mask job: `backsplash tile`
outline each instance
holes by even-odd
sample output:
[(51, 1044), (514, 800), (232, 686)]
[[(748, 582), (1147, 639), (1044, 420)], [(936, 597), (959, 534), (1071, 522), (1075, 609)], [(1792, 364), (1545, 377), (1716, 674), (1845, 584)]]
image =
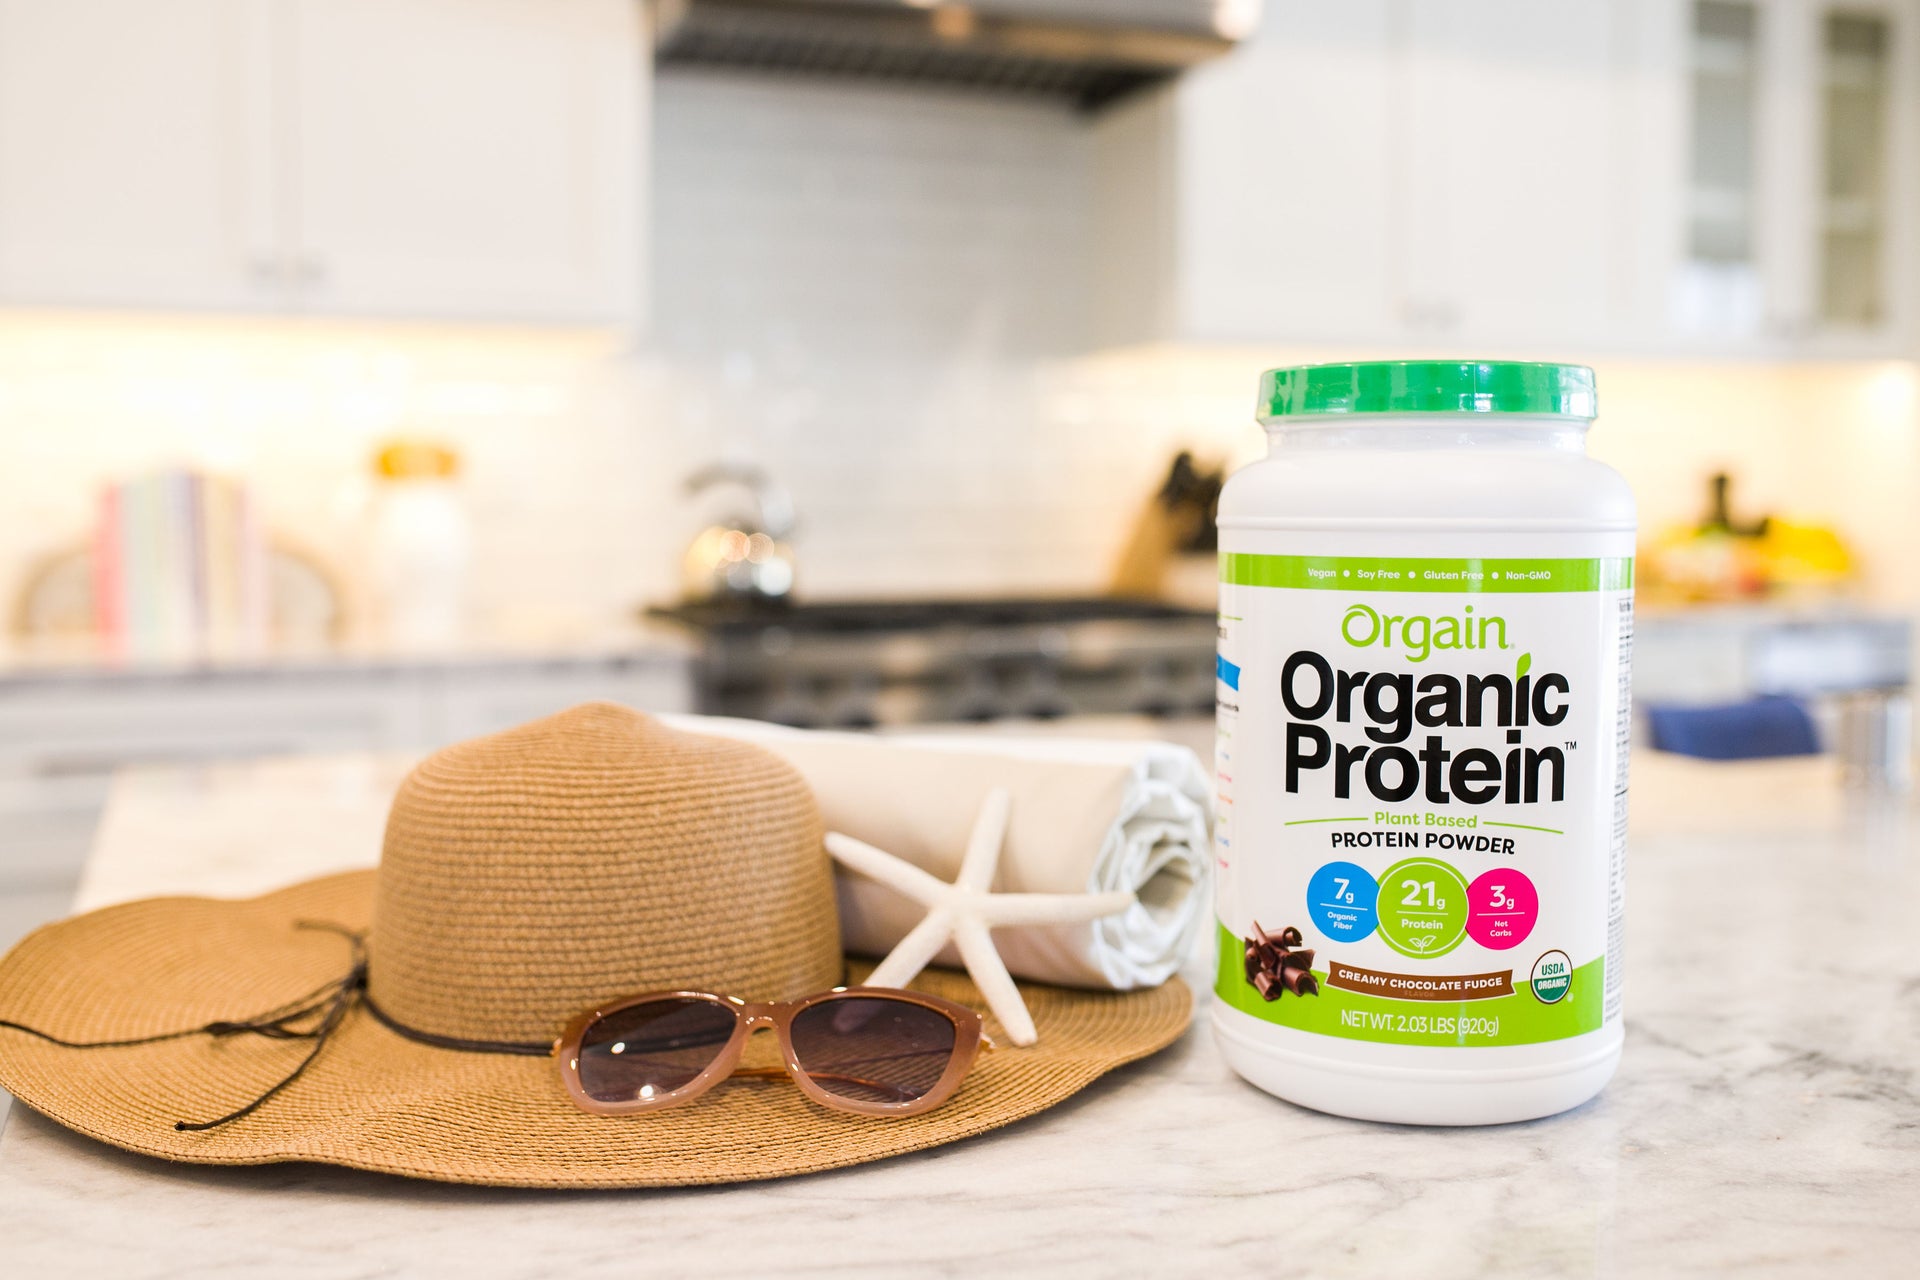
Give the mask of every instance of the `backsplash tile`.
[(1041, 393), (1050, 363), (1084, 347), (1089, 263), (1083, 229), (1092, 176), (1084, 126), (1066, 109), (969, 96), (773, 82), (707, 73), (665, 73), (657, 84), (654, 336), (680, 378), (690, 448), (756, 461), (793, 492), (800, 517), (801, 589), (816, 595), (1065, 590), (1094, 580), (1087, 567), (1104, 538), (1059, 517), (1082, 451), (1049, 432)]
[(633, 424), (626, 408), (634, 377), (620, 369), (616, 344), (608, 335), (113, 316), (19, 315), (0, 318), (0, 427), (10, 464), (0, 479), (0, 598), (12, 599), (34, 562), (87, 540), (98, 486), (147, 469), (185, 465), (244, 476), (257, 492), (276, 532), (316, 551), (337, 573), (352, 579), (373, 454), (382, 441), (399, 433), (442, 440), (460, 451), (475, 532), (475, 601), (488, 617), (533, 612), (599, 613), (635, 590), (630, 579), (592, 588), (564, 566), (597, 563), (605, 574), (604, 548), (633, 536), (628, 496), (603, 478)]
[(1084, 215), (1092, 186), (1084, 126), (1064, 108), (948, 94), (796, 83), (712, 73), (666, 72), (656, 82), (653, 219), (656, 330), (675, 356), (722, 359), (741, 352), (761, 362), (765, 375), (805, 375), (821, 359), (902, 364), (962, 378), (983, 365), (1071, 352), (1083, 346), (1088, 272)]

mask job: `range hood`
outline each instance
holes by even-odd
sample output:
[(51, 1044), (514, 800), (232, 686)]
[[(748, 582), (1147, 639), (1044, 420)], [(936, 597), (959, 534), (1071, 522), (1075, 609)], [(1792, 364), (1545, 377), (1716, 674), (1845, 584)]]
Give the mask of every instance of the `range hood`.
[(971, 88), (1064, 99), (1089, 112), (1231, 49), (1258, 22), (1261, 0), (979, 0), (969, 3), (916, 0), (664, 0), (656, 8), (656, 58), (662, 66), (724, 67)]

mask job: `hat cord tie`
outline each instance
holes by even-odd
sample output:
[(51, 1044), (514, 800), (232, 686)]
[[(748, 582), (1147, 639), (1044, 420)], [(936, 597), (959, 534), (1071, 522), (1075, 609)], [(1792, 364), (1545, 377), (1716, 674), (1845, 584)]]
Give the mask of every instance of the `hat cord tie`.
[(301, 1078), (320, 1055), (357, 1000), (384, 1026), (408, 1039), (431, 1046), (456, 1050), (545, 1056), (552, 1051), (551, 1043), (494, 1042), (443, 1036), (403, 1025), (375, 1005), (367, 993), (368, 957), (364, 934), (330, 922), (304, 920), (295, 922), (295, 928), (329, 931), (345, 937), (352, 949), (352, 965), (346, 973), (294, 999), (245, 1019), (212, 1021), (197, 1027), (142, 1037), (91, 1041), (73, 1041), (13, 1020), (0, 1019), (0, 1028), (15, 1030), (59, 1046), (79, 1049), (133, 1047), (206, 1035), (217, 1038), (246, 1034), (277, 1040), (312, 1040), (312, 1047), (291, 1072), (242, 1107), (210, 1121), (176, 1121), (176, 1131), (207, 1131), (246, 1117)]
[[(348, 972), (299, 997), (243, 1020), (216, 1020), (197, 1027), (147, 1036), (93, 1041), (73, 1041), (9, 1019), (0, 1019), (0, 1027), (15, 1030), (63, 1047), (78, 1049), (132, 1047), (205, 1035), (220, 1038), (247, 1033), (277, 1040), (311, 1039), (314, 1043), (297, 1067), (249, 1103), (217, 1119), (201, 1122), (177, 1121), (173, 1127), (179, 1131), (206, 1131), (248, 1116), (300, 1078), (316, 1060), (366, 982), (367, 960), (364, 936), (339, 925), (320, 921), (295, 921), (295, 928), (327, 930), (344, 936), (352, 947), (353, 963)], [(318, 1014), (318, 1022), (305, 1027), (300, 1024)]]

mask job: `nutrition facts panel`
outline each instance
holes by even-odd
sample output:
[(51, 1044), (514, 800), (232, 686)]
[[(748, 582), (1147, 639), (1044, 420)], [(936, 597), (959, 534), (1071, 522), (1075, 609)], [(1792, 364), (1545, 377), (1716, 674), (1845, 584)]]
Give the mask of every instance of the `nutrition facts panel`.
[(1631, 661), (1633, 641), (1633, 601), (1629, 595), (1618, 602), (1618, 684), (1614, 750), (1615, 768), (1611, 842), (1608, 867), (1608, 906), (1603, 1021), (1609, 1022), (1619, 1016), (1623, 978), (1624, 888), (1626, 854), (1629, 757), (1631, 741)]
[[(1215, 824), (1214, 829), (1217, 870), (1224, 874), (1231, 866), (1233, 839), (1233, 776), (1236, 767), (1234, 733), (1238, 717), (1240, 668), (1221, 655), (1216, 658)], [(1224, 638), (1225, 628), (1223, 623), (1221, 630)]]

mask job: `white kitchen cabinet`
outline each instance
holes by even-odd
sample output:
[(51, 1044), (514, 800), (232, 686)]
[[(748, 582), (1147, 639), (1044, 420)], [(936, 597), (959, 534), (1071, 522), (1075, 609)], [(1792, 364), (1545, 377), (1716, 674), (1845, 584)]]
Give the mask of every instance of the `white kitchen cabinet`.
[(267, 756), (379, 752), (423, 752), (601, 698), (653, 712), (688, 712), (694, 696), (688, 656), (670, 649), (638, 649), (625, 653), (466, 661), (317, 662), (246, 670), (66, 673), (0, 672), (0, 948), (13, 935), (63, 910), (115, 771), (132, 766), (193, 764)]
[(1613, 144), (1623, 102), (1618, 89), (1628, 68), (1615, 38), (1615, 4), (1597, 0), (1406, 0), (1403, 105), (1398, 144), (1405, 174), (1400, 319), (1407, 334), (1501, 348), (1549, 343), (1580, 350), (1605, 338), (1617, 309), (1632, 305), (1615, 291), (1619, 227), (1607, 197), (1620, 178), (1620, 156)]
[(344, 751), (425, 750), (557, 712), (580, 702), (606, 698), (649, 711), (685, 712), (694, 700), (688, 657), (672, 650), (636, 653), (469, 661), (323, 662), (257, 668), (0, 677), (0, 785), (26, 780), (46, 783), (103, 777), (119, 766), (143, 763), (171, 763)]
[(1915, 84), (1919, 7), (1906, 0), (1691, 0), (1671, 6), (1663, 33), (1681, 81), (1664, 126), (1687, 140), (1668, 172), (1685, 194), (1662, 250), (1671, 287), (1668, 324), (1681, 341), (1706, 350), (1812, 356), (1903, 355), (1912, 332), (1916, 183)]
[(473, 315), (540, 320), (619, 320), (633, 309), (640, 235), (637, 204), (646, 57), (636, 6), (626, 0), (291, 0), (287, 194), (298, 300), (304, 309), (374, 315)]
[(1601, 0), (1355, 0), (1337, 5), (1271, 0), (1257, 36), (1235, 53), (1097, 124), (1098, 339), (1104, 344), (1160, 340), (1259, 341), (1558, 350), (1595, 341), (1636, 307), (1632, 274), (1619, 270), (1627, 248), (1610, 197), (1631, 154), (1619, 139), (1627, 127), (1616, 4)]
[(1552, 355), (1655, 354), (1791, 358), (1911, 355), (1920, 285), (1920, 3), (1910, 0), (1482, 0), (1270, 0), (1261, 31), (1237, 52), (1096, 123), (1097, 340), (1103, 345), (1172, 340)]
[(267, 7), (258, 0), (0, 0), (0, 299), (11, 302), (245, 309), (272, 304), (275, 230), (267, 163), (267, 68), (271, 54)]
[(1259, 32), (1234, 55), (1194, 70), (1177, 85), (1111, 111), (1096, 123), (1096, 331), (1103, 346), (1167, 338), (1222, 341), (1272, 338), (1369, 340), (1394, 325), (1398, 300), (1394, 243), (1402, 195), (1394, 155), (1398, 129), (1391, 37), (1392, 0), (1343, 0), (1339, 5), (1284, 0), (1268, 4)]
[(691, 713), (694, 709), (694, 689), (686, 664), (647, 660), (611, 660), (589, 670), (558, 663), (553, 668), (472, 672), (450, 671), (439, 684), (431, 709), (431, 720), (438, 742), (456, 741), (497, 732), (588, 702), (605, 700), (654, 713)]
[(638, 310), (648, 44), (637, 0), (168, 0), (0, 0), (0, 303), (200, 308), (515, 322), (623, 323)]

